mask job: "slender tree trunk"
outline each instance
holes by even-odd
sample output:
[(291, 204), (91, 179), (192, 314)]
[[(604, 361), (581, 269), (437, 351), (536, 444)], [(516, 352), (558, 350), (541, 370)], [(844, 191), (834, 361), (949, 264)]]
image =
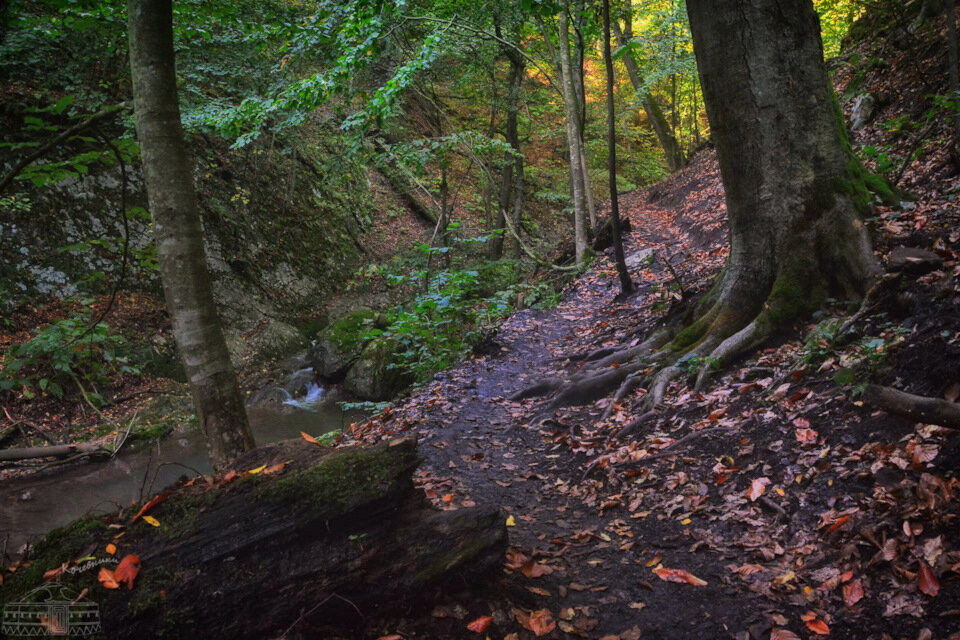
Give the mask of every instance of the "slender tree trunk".
[[(948, 58), (950, 83), (949, 88), (955, 97), (960, 95), (960, 54), (958, 54), (958, 37), (956, 19), (955, 0), (946, 0), (946, 14), (948, 29)], [(954, 129), (952, 154), (955, 166), (960, 167), (960, 114), (955, 113), (953, 117), (954, 123)]]
[(894, 195), (883, 181), (867, 174), (851, 152), (842, 117), (824, 65), (819, 20), (810, 0), (781, 0), (775, 3), (758, 3), (745, 0), (686, 0), (705, 101), (726, 193), (731, 251), (725, 271), (703, 304), (700, 319), (675, 339), (673, 350), (709, 355), (721, 364), (766, 338), (771, 331), (820, 306), (828, 294), (851, 299), (861, 299), (879, 269), (860, 215), (870, 210), (873, 198), (866, 184), (892, 201)]
[(570, 162), (571, 184), (574, 208), (575, 245), (576, 264), (582, 264), (585, 258), (587, 243), (585, 188), (583, 174), (583, 162), (580, 137), (577, 124), (578, 118), (578, 105), (570, 57), (569, 28), (569, 0), (565, 0), (558, 20), (559, 50), (559, 60), (561, 64), (561, 76), (566, 112), (566, 124)]
[(177, 99), (173, 41), (171, 0), (128, 0), (129, 42), (135, 109), (135, 124), (141, 152), (164, 293), (178, 349), (189, 380), (200, 426), (205, 436), (210, 459), (215, 468), (222, 468), (233, 459), (254, 446), (242, 399), (213, 301), (190, 162), (183, 136)]
[[(522, 57), (514, 49), (503, 46), (504, 53), (510, 62), (511, 73), (507, 99), (505, 131), (506, 142), (511, 146), (513, 150), (519, 153), (520, 147), (518, 125), (519, 104), (525, 65)], [(516, 193), (515, 182), (521, 179), (522, 163), (508, 156), (501, 172), (501, 182), (499, 196), (499, 205), (496, 218), (501, 232), (505, 230), (504, 217), (511, 214), (514, 207), (513, 199)], [(491, 239), (489, 256), (494, 260), (502, 257), (505, 238), (501, 235)]]
[(604, 35), (603, 52), (606, 71), (606, 95), (607, 116), (608, 170), (610, 186), (611, 204), (611, 215), (613, 227), (613, 240), (616, 265), (621, 284), (621, 291), (624, 295), (632, 292), (634, 288), (625, 263), (619, 212), (616, 167), (616, 143), (614, 97), (614, 72), (610, 42), (610, 27), (609, 0), (603, 0), (603, 9)]
[[(684, 167), (685, 162), (681, 148), (676, 139), (671, 132), (666, 118), (658, 103), (650, 92), (644, 91), (642, 77), (632, 53), (628, 52), (623, 58), (628, 74), (636, 92), (641, 95), (641, 101), (649, 122), (655, 133), (664, 152), (668, 167), (673, 173)], [(629, 40), (615, 20), (611, 25), (620, 47), (627, 45)], [(630, 20), (629, 12), (626, 20)]]

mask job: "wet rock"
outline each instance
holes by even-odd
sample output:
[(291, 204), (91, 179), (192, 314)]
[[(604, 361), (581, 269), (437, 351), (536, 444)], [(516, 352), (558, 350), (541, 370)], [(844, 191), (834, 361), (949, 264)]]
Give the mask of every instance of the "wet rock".
[(876, 98), (870, 93), (859, 94), (854, 100), (853, 107), (851, 114), (851, 129), (856, 130), (861, 129), (869, 123), (876, 114), (877, 104)]
[(346, 315), (332, 323), (319, 334), (309, 356), (309, 364), (322, 379), (338, 381), (344, 377), (348, 370), (360, 356), (367, 343), (366, 333), (376, 325), (377, 313), (368, 309), (361, 309)]
[(344, 389), (349, 393), (365, 400), (383, 401), (392, 399), (412, 383), (414, 379), (399, 366), (394, 353), (398, 347), (392, 342), (382, 339), (374, 339), (365, 346), (359, 358), (350, 368), (344, 380)]
[(918, 248), (900, 246), (892, 250), (887, 258), (887, 267), (889, 271), (901, 271), (913, 275), (922, 275), (941, 268), (943, 264), (942, 260), (937, 254)]

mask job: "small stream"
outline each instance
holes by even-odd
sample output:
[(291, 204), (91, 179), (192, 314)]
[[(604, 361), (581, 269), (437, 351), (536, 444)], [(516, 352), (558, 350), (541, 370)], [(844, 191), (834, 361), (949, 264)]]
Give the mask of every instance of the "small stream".
[[(105, 462), (83, 463), (44, 473), (2, 481), (0, 485), (0, 552), (6, 542), (7, 554), (15, 554), (24, 543), (37, 540), (49, 530), (69, 523), (89, 513), (107, 513), (138, 499), (142, 490), (147, 496), (176, 481), (182, 474), (191, 477), (197, 472), (206, 474), (211, 471), (202, 434), (196, 429), (183, 433), (176, 432), (161, 441), (123, 449), (117, 457)], [(257, 445), (300, 437), (301, 430), (315, 436), (343, 428), (364, 417), (360, 411), (344, 412), (337, 404), (336, 392), (328, 392), (314, 382), (312, 370), (302, 369), (290, 375), (282, 385), (269, 388), (256, 395), (247, 410), (249, 420)]]

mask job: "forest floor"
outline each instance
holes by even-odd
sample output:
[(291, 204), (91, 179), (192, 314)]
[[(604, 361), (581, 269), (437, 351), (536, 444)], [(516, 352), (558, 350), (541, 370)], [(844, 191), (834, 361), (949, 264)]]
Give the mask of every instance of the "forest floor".
[[(911, 202), (878, 209), (872, 227), (879, 255), (892, 271), (889, 252), (900, 245), (935, 251), (943, 266), (890, 274), (889, 293), (869, 306), (844, 337), (837, 327), (857, 309), (836, 300), (823, 312), (716, 377), (703, 393), (693, 392), (691, 378), (672, 384), (664, 407), (629, 437), (618, 440), (616, 433), (643, 413), (641, 388), (623, 400), (606, 420), (600, 419), (610, 398), (585, 406), (548, 412), (545, 399), (508, 400), (513, 394), (546, 379), (571, 377), (591, 350), (636, 344), (677, 306), (703, 292), (726, 260), (724, 197), (714, 152), (702, 151), (686, 169), (661, 185), (622, 196), (621, 207), (633, 224), (626, 255), (656, 257), (639, 262), (632, 274), (640, 290), (627, 300), (619, 300), (617, 276), (609, 259), (569, 287), (556, 310), (519, 312), (502, 327), (487, 355), (474, 357), (368, 423), (353, 426), (350, 440), (371, 442), (406, 431), (418, 434), (423, 464), (415, 479), (439, 509), (464, 509), (479, 503), (500, 505), (507, 516), (510, 544), (500, 577), (450, 594), (428, 615), (388, 621), (370, 632), (370, 638), (545, 637), (620, 639), (672, 638), (960, 638), (960, 442), (950, 430), (897, 417), (864, 405), (861, 394), (867, 381), (953, 401), (960, 392), (960, 325), (957, 263), (960, 177), (942, 147), (930, 146), (903, 176)], [(857, 133), (858, 138), (882, 137), (878, 126)]]

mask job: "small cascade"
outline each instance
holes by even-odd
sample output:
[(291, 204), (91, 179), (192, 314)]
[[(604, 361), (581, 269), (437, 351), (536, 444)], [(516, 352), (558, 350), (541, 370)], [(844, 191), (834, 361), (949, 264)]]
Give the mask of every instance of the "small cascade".
[(290, 406), (305, 410), (312, 410), (326, 401), (324, 388), (315, 383), (311, 383), (307, 388), (304, 396), (300, 398), (291, 397), (283, 402), (284, 405)]

